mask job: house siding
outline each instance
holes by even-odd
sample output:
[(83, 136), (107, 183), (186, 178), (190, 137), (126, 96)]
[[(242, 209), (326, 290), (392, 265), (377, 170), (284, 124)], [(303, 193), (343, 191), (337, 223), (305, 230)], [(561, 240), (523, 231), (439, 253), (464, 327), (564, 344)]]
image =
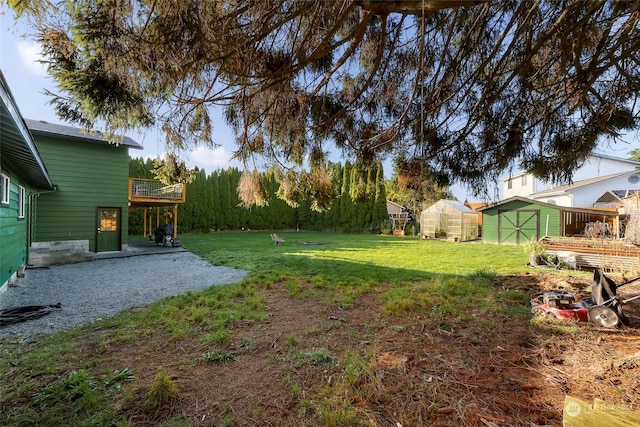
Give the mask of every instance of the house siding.
[[(483, 226), (482, 239), (484, 243), (522, 245), (526, 239), (538, 239), (547, 233), (550, 236), (561, 236), (560, 226), (561, 220), (561, 210), (522, 201), (514, 201), (507, 203), (488, 208), (482, 211), (482, 220)], [(537, 212), (537, 231), (533, 231), (533, 227), (521, 233), (514, 233), (512, 236), (508, 231), (509, 225), (500, 223), (500, 215), (510, 214), (515, 214), (519, 211), (526, 215)], [(502, 233), (499, 231), (502, 225)]]
[[(576, 182), (594, 177), (624, 172), (631, 172), (640, 168), (640, 163), (625, 159), (615, 158), (604, 155), (594, 154), (588, 158), (586, 162), (574, 171), (572, 175), (572, 182)], [(522, 178), (523, 172), (512, 176), (512, 188), (508, 188), (509, 177), (503, 180), (503, 199), (508, 199), (515, 196), (520, 196), (527, 197), (533, 194), (545, 191), (569, 183), (567, 182), (554, 182), (544, 181), (528, 174), (527, 181), (527, 185), (522, 185)], [(587, 202), (581, 201), (574, 201), (574, 204), (565, 206), (585, 207), (591, 205)], [(632, 188), (626, 186), (619, 189)], [(611, 189), (613, 189), (608, 187), (605, 191)]]
[(582, 185), (578, 182), (576, 185), (569, 188), (561, 188), (555, 191), (533, 195), (532, 198), (540, 202), (551, 203), (560, 206), (586, 208), (591, 208), (595, 206), (598, 198), (607, 191), (614, 190), (620, 190), (635, 191), (640, 190), (640, 174), (630, 170), (630, 172), (620, 176), (615, 176), (599, 180)]
[[(25, 264), (28, 256), (28, 231), (28, 223), (27, 218), (29, 194), (30, 192), (29, 187), (16, 176), (3, 168), (2, 173), (10, 177), (10, 191), (9, 204), (0, 206), (0, 235), (2, 240), (0, 246), (0, 291), (7, 284), (13, 281), (19, 268)], [(25, 218), (18, 219), (18, 189), (21, 184), (25, 189)]]
[(81, 141), (76, 141), (35, 134), (34, 138), (52, 179), (57, 186), (57, 191), (40, 195), (34, 205), (35, 219), (33, 241), (38, 242), (88, 240), (90, 251), (96, 251), (96, 210), (100, 207), (118, 207), (121, 212), (121, 245), (127, 244), (128, 226), (128, 151), (127, 147)]

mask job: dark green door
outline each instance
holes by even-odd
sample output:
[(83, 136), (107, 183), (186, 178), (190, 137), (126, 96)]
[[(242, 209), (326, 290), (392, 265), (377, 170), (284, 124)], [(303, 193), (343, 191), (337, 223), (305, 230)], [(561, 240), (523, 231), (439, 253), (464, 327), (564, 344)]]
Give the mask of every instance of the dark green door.
[(97, 225), (96, 252), (115, 251), (120, 251), (120, 208), (97, 208)]
[(514, 211), (499, 211), (498, 216), (498, 240), (500, 244), (522, 245), (528, 240), (535, 240), (539, 239), (539, 230), (540, 224), (539, 220), (540, 210), (516, 210)]

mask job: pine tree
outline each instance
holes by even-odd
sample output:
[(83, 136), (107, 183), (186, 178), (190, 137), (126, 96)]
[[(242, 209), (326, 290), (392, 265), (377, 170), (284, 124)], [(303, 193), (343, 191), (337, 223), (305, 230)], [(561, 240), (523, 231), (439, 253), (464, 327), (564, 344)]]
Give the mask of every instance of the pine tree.
[(219, 178), (219, 182), (220, 220), (219, 227), (223, 230), (231, 229), (231, 211), (232, 207), (231, 202), (231, 192), (232, 190), (230, 185), (229, 174), (227, 170), (221, 170)]
[(375, 186), (376, 184), (374, 205), (373, 212), (373, 227), (383, 230), (389, 227), (389, 221), (387, 208), (387, 204), (384, 174), (382, 162), (379, 162), (377, 168)]

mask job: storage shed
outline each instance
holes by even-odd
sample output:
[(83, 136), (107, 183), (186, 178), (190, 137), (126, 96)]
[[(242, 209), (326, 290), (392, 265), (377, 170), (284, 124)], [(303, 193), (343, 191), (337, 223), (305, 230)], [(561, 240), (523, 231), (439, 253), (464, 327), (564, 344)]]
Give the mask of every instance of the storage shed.
[(521, 245), (529, 240), (537, 240), (544, 236), (553, 237), (594, 237), (594, 235), (585, 235), (597, 225), (606, 225), (606, 229), (609, 230), (612, 238), (618, 237), (619, 224), (618, 213), (615, 209), (575, 208), (554, 205), (518, 196), (516, 196), (478, 210), (482, 212), (483, 233), (482, 242), (512, 245)]
[(420, 234), (422, 238), (444, 238), (457, 241), (468, 241), (478, 239), (478, 214), (474, 211), (460, 202), (452, 200), (441, 199), (421, 212), (420, 219)]

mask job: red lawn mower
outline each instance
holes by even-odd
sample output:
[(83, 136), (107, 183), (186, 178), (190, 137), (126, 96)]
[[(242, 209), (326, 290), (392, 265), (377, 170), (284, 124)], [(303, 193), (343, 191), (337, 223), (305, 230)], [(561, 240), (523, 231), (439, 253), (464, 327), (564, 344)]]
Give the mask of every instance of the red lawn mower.
[(617, 288), (639, 280), (640, 277), (629, 280), (621, 284), (617, 284), (598, 269), (594, 271), (592, 292), (591, 296), (577, 302), (573, 293), (565, 290), (555, 290), (538, 295), (531, 300), (531, 312), (535, 315), (567, 320), (582, 321), (590, 321), (602, 327), (612, 328), (621, 325), (629, 325), (629, 320), (622, 310), (621, 303), (626, 303), (638, 299), (640, 295), (620, 301), (617, 295)]

